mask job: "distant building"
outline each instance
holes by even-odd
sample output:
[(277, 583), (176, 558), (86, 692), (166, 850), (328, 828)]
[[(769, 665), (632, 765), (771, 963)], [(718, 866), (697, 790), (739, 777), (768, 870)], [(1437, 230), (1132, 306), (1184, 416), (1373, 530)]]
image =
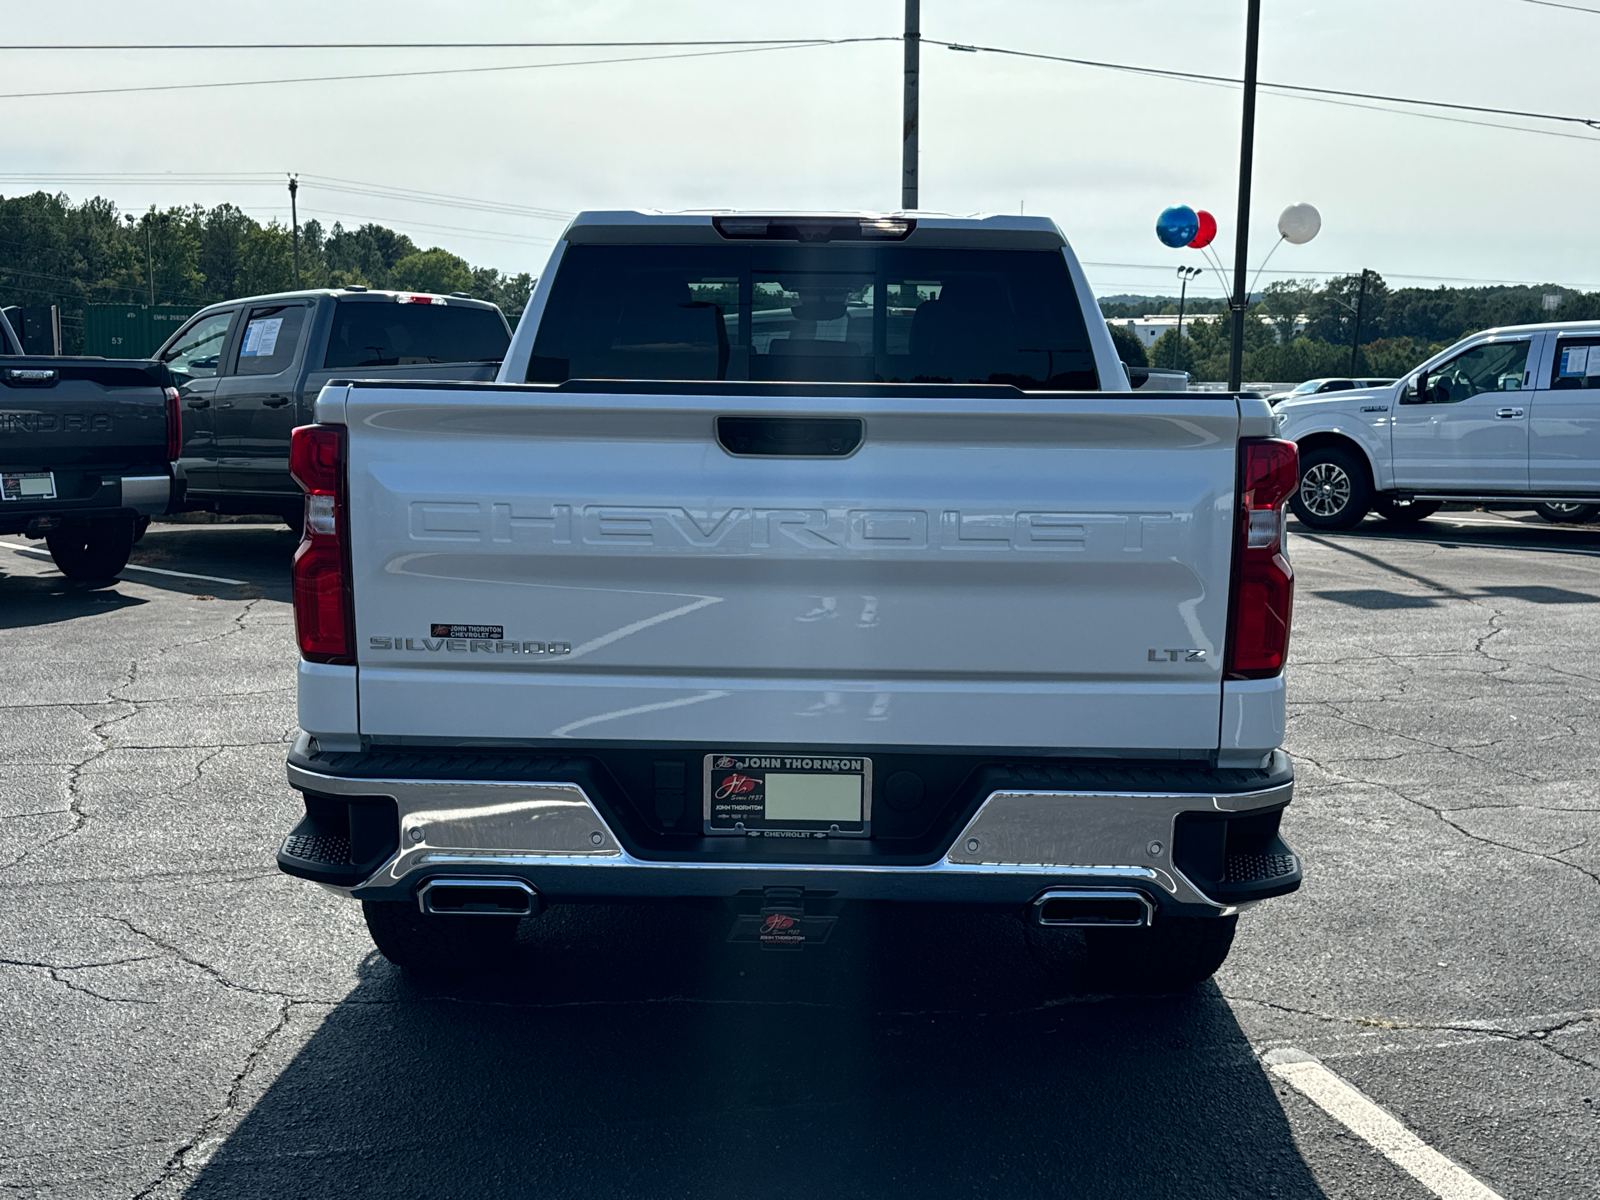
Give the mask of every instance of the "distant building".
[[(1161, 335), (1177, 326), (1178, 318), (1174, 313), (1127, 318), (1113, 318), (1108, 320), (1108, 325), (1124, 327), (1136, 335), (1147, 349), (1153, 346)], [(1209, 321), (1221, 319), (1220, 314), (1186, 314), (1183, 319), (1183, 336), (1188, 337), (1195, 321)], [(1303, 332), (1307, 324), (1307, 318), (1302, 314), (1295, 319), (1295, 333)]]

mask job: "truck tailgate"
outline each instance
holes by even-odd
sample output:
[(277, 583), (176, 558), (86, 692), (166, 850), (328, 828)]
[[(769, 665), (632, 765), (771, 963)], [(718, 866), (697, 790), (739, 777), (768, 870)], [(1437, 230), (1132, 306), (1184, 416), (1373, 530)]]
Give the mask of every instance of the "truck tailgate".
[[(1233, 397), (1109, 395), (934, 397), (914, 393), (781, 395), (578, 394), (535, 387), (358, 384), (325, 393), (318, 414), (350, 426), (349, 477), (361, 733), (369, 737), (474, 741), (606, 740), (752, 746), (783, 744), (1038, 748), (1059, 751), (1209, 750), (1218, 746), (1239, 417)], [(863, 438), (853, 454), (822, 459), (733, 454), (719, 444), (715, 419), (724, 415), (860, 419)]]
[(22, 356), (0, 358), (0, 464), (12, 468), (64, 468), (71, 470), (142, 468), (166, 472), (167, 411), (164, 387), (169, 382), (165, 367), (158, 362)]

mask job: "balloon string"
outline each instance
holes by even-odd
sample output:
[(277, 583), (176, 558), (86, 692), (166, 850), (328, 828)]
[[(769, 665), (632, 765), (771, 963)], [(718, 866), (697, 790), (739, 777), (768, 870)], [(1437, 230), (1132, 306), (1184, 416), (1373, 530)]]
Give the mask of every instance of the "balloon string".
[(1245, 305), (1248, 309), (1249, 298), (1254, 292), (1262, 274), (1271, 258), (1287, 238), (1281, 235), (1277, 242), (1258, 268), (1254, 279), (1244, 298)]
[(1227, 285), (1227, 274), (1211, 245), (1202, 248), (1217, 274), (1221, 285), (1226, 296), (1228, 290)]

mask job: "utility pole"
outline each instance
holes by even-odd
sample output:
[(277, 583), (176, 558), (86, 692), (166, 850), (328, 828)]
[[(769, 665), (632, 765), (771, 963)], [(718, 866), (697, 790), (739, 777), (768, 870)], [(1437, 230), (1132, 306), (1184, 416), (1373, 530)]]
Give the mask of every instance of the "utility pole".
[(154, 206), (145, 217), (145, 227), (147, 247), (147, 276), (149, 291), (149, 305), (154, 308), (156, 302), (154, 285), (153, 264), (153, 254), (151, 228), (154, 221)]
[(1247, 287), (1247, 261), (1253, 157), (1253, 134), (1255, 118), (1260, 17), (1260, 0), (1248, 0), (1247, 31), (1237, 217), (1234, 294), (1231, 302), (1233, 323), (1230, 349), (1229, 388), (1236, 391), (1242, 386), (1242, 365), (1245, 313), (1248, 302)]
[(297, 290), (301, 285), (299, 243), (296, 197), (298, 188), (297, 177), (291, 173), (289, 177), (288, 187), (291, 203), (293, 257), (295, 284)]
[(901, 207), (904, 211), (918, 208), (918, 159), (920, 0), (906, 0), (905, 7), (902, 187)]
[(1355, 308), (1354, 331), (1351, 350), (1350, 373), (1352, 377), (1356, 374), (1365, 293), (1367, 288), (1368, 270), (1364, 268), (1361, 274), (1357, 303)]

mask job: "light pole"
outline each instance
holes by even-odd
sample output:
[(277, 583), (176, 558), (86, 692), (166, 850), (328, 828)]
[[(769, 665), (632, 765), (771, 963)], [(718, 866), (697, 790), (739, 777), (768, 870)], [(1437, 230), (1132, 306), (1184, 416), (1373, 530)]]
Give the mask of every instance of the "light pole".
[(1179, 366), (1187, 283), (1203, 273), (1203, 269), (1181, 265), (1177, 270), (1177, 275), (1180, 280), (1180, 302), (1177, 326), (1178, 341), (1174, 348), (1174, 369)]

